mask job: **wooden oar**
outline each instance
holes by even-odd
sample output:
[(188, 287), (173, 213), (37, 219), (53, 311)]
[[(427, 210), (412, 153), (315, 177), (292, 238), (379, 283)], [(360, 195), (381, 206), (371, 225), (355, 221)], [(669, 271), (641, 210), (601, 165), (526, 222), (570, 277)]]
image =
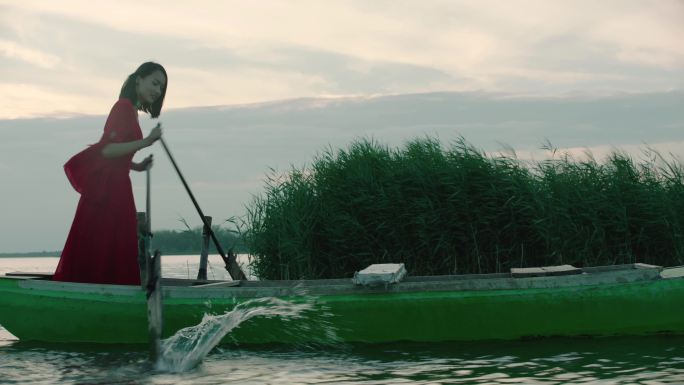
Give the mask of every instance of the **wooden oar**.
[(150, 256), (149, 245), (149, 239), (151, 236), (151, 210), (150, 187), (150, 164), (146, 169), (146, 183), (147, 187), (146, 196), (146, 227), (145, 242), (146, 282), (143, 283), (146, 289), (148, 322), (148, 332), (150, 347), (150, 357), (152, 362), (156, 362), (160, 358), (161, 350), (161, 339), (163, 327), (162, 304), (161, 281), (161, 254), (159, 250), (155, 250), (154, 255)]
[(163, 137), (159, 139), (163, 147), (183, 184), (195, 207), (205, 227), (209, 230), (209, 234), (217, 250), (221, 256), (225, 264), (226, 269), (234, 280), (247, 280), (246, 276), (239, 266), (233, 253), (229, 253), (227, 256), (217, 239), (215, 234), (207, 222), (205, 217), (195, 198), (174, 159)]
[(155, 250), (154, 255), (149, 258), (149, 265), (146, 297), (147, 295), (148, 331), (150, 351), (150, 357), (152, 362), (157, 362), (161, 355), (161, 340), (163, 329), (163, 321), (162, 308), (163, 310), (161, 283), (161, 254), (159, 250)]
[(150, 189), (151, 179), (150, 174), (151, 164), (148, 164), (146, 168), (146, 203), (146, 234), (151, 237), (151, 194)]

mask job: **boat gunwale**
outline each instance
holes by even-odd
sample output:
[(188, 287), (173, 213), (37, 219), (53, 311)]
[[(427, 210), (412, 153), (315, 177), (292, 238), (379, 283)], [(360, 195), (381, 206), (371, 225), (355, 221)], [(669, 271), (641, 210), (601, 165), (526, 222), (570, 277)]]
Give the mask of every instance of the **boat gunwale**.
[[(240, 286), (217, 286), (212, 284), (231, 281), (202, 281), (210, 284), (205, 287), (201, 285), (192, 286), (194, 280), (176, 279), (163, 279), (176, 284), (163, 286), (164, 296), (169, 299), (196, 298), (247, 298), (271, 296), (275, 297), (313, 295), (354, 295), (392, 293), (463, 291), (462, 292), (541, 289), (559, 289), (583, 286), (596, 286), (612, 284), (624, 284), (665, 279), (675, 279), (684, 277), (684, 266), (664, 269), (658, 266), (637, 266), (630, 264), (587, 268), (581, 274), (554, 276), (513, 278), (508, 273), (408, 277), (400, 283), (376, 287), (366, 287), (355, 285), (348, 279), (338, 279), (263, 281), (240, 281)], [(140, 286), (112, 285), (50, 281), (45, 279), (30, 279), (6, 276), (0, 279), (15, 279), (19, 288), (52, 292), (66, 292), (87, 295), (101, 295), (138, 296), (142, 291)], [(662, 270), (680, 269), (683, 271), (671, 278), (662, 278)]]

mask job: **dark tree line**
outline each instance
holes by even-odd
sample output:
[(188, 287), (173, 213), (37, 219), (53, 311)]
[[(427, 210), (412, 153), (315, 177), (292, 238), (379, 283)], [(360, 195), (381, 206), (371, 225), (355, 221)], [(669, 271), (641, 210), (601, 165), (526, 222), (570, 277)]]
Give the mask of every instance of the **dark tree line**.
[[(163, 254), (199, 254), (202, 246), (202, 226), (197, 228), (184, 230), (158, 230), (154, 232), (151, 244), (152, 248), (161, 250)], [(227, 251), (232, 248), (235, 253), (242, 253), (246, 252), (246, 247), (236, 232), (214, 225), (213, 230), (224, 250)], [(210, 242), (209, 254), (216, 254), (217, 252), (213, 242)]]

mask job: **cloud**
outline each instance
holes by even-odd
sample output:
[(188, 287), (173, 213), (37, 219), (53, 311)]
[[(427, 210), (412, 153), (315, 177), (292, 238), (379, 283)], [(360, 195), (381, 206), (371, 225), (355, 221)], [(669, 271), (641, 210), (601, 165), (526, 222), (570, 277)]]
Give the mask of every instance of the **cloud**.
[(102, 108), (92, 104), (90, 99), (85, 95), (80, 95), (66, 94), (61, 91), (35, 85), (23, 83), (0, 83), (0, 87), (3, 91), (0, 95), (0, 119), (11, 119), (46, 116), (57, 117), (64, 117), (73, 116), (81, 114), (88, 114), (103, 113)]
[(249, 54), (262, 47), (299, 46), (317, 50), (326, 50), (371, 61), (382, 61), (391, 58), (396, 62), (421, 66), (434, 65), (438, 69), (452, 71), (477, 70), (509, 64), (510, 60), (525, 60), (525, 50), (539, 40), (553, 35), (575, 34), (613, 46), (626, 52), (642, 46), (662, 56), (675, 55), (681, 58), (681, 49), (677, 48), (682, 32), (681, 22), (682, 6), (680, 2), (663, 0), (655, 2), (612, 0), (599, 2), (584, 1), (564, 2), (528, 1), (503, 2), (499, 1), (465, 2), (442, 1), (416, 2), (359, 1), (329, 2), (304, 1), (295, 3), (283, 1), (237, 2), (205, 1), (199, 8), (181, 2), (149, 1), (143, 3), (121, 1), (108, 12), (92, 13), (86, 0), (66, 0), (61, 2), (22, 2), (14, 5), (31, 12), (68, 17), (74, 20), (86, 21), (122, 32), (190, 39), (212, 46), (222, 46)]
[[(187, 38), (169, 39), (155, 35), (148, 36), (138, 32), (120, 31), (63, 16), (42, 17), (29, 29), (10, 29), (4, 33), (16, 39), (23, 39), (38, 49), (55, 50), (65, 40), (70, 41), (86, 35), (90, 38), (81, 44), (67, 46), (62, 52), (64, 59), (56, 66), (46, 71), (32, 71), (3, 62), (0, 67), (18, 85), (13, 88), (21, 93), (19, 100), (9, 101), (0, 112), (0, 117), (11, 118), (48, 115), (57, 111), (71, 111), (75, 113), (101, 113), (109, 108), (125, 75), (139, 64), (138, 58), (144, 58), (152, 51), (156, 53), (154, 58), (166, 65), (170, 76), (170, 85), (165, 106), (169, 108), (205, 105), (258, 102), (316, 95), (344, 95), (377, 94), (440, 89), (459, 80), (433, 69), (392, 62), (373, 62), (333, 52), (305, 48), (300, 46), (256, 47), (246, 51), (218, 45), (206, 44)], [(17, 18), (28, 17), (24, 12), (15, 12)], [(60, 34), (50, 34), (55, 29)], [(81, 100), (80, 105), (73, 100)]]
[(4, 40), (0, 40), (0, 55), (7, 57), (5, 58), (15, 59), (43, 68), (53, 68), (60, 61), (59, 57), (32, 49), (23, 47), (15, 42)]
[(617, 57), (620, 61), (653, 67), (681, 71), (684, 64), (684, 47), (681, 43), (684, 39), (684, 29), (681, 22), (684, 18), (684, 3), (676, 1), (666, 1), (662, 2), (642, 2), (640, 7), (629, 6), (614, 18), (607, 19), (590, 32), (590, 36), (599, 41), (616, 44), (617, 50)]
[[(684, 141), (670, 141), (666, 142), (613, 145), (604, 145), (581, 147), (560, 147), (555, 149), (555, 153), (552, 151), (540, 149), (528, 150), (519, 150), (515, 151), (516, 158), (526, 162), (537, 162), (549, 159), (560, 159), (567, 156), (576, 161), (586, 161), (592, 159), (600, 163), (604, 163), (611, 154), (618, 153), (625, 154), (632, 158), (636, 163), (644, 162), (654, 164), (657, 166), (665, 166), (664, 162), (671, 163), (677, 163), (681, 164), (684, 159)], [(508, 151), (494, 151), (488, 153), (490, 156), (511, 155)]]
[[(157, 60), (168, 67), (171, 85), (165, 107), (239, 104), (300, 97), (397, 94), (442, 91), (467, 91), (478, 90), (550, 95), (578, 90), (590, 92), (651, 92), (684, 88), (684, 52), (681, 2), (664, 0), (655, 2), (623, 0), (556, 2), (521, 0), (513, 2), (491, 1), (450, 1), (434, 0), (425, 2), (367, 1), (292, 2), (280, 1), (240, 2), (204, 1), (200, 7), (186, 2), (149, 1), (143, 2), (120, 1), (107, 12), (92, 13), (90, 2), (83, 0), (28, 1), (0, 4), (0, 68), (14, 83), (30, 85), (29, 89), (54, 90), (53, 108), (45, 110), (45, 105), (19, 106), (14, 113), (45, 114), (53, 110), (106, 111), (116, 97), (123, 78), (144, 60)], [(83, 105), (62, 102), (61, 93), (65, 100), (84, 100)], [(28, 61), (35, 67), (19, 65)]]

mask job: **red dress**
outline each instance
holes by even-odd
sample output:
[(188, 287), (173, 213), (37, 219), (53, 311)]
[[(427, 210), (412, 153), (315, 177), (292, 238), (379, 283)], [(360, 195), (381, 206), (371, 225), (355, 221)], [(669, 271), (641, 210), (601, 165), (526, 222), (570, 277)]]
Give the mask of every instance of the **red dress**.
[(54, 275), (52, 280), (63, 281), (131, 285), (140, 285), (140, 276), (137, 258), (137, 222), (135, 205), (129, 173), (133, 154), (112, 158), (105, 158), (100, 152), (109, 143), (136, 141), (143, 138), (137, 117), (137, 111), (128, 99), (123, 98), (115, 103), (109, 115), (100, 141), (74, 156), (63, 166), (71, 184), (81, 195), (71, 228)]

